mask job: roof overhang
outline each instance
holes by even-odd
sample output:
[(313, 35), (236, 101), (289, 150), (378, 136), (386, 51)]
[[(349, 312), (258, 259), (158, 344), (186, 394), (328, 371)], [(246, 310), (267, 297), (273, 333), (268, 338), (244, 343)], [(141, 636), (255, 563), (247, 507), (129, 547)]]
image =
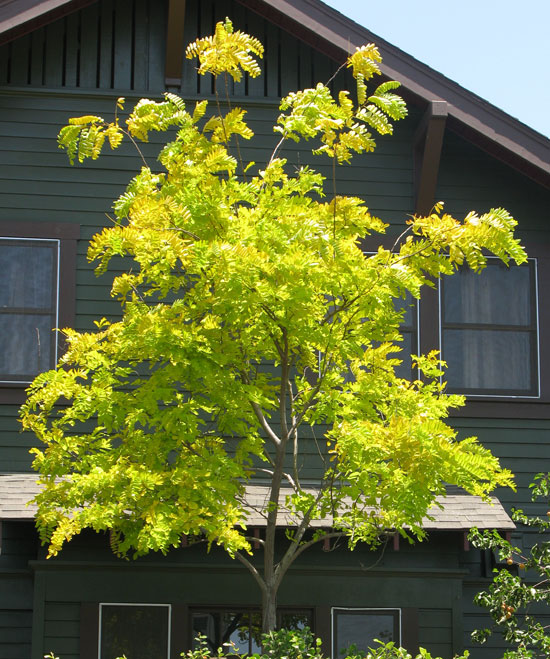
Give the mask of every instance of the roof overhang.
[(449, 127), (493, 155), (545, 186), (550, 188), (550, 140), (484, 100), (346, 17), (318, 0), (239, 0), (239, 2), (260, 14), (340, 63), (357, 47), (369, 42), (376, 43), (383, 58), (381, 69), (386, 77), (400, 82), (410, 97), (424, 106), (433, 101), (446, 101)]
[[(438, 496), (423, 522), (423, 528), (429, 531), (465, 531), (471, 528), (507, 530), (515, 529), (515, 525), (510, 518), (496, 497), (487, 502), (476, 496), (461, 494), (452, 491), (446, 496)], [(39, 491), (36, 474), (0, 474), (0, 520), (12, 521), (33, 520), (36, 512), (36, 506), (30, 503)], [(263, 484), (249, 485), (245, 487), (243, 506), (245, 510), (247, 527), (266, 527), (266, 513), (269, 496), (269, 487)], [(289, 513), (285, 505), (286, 497), (292, 493), (290, 489), (284, 487), (280, 494), (280, 513), (278, 523), (280, 527), (297, 526), (298, 520)], [(321, 519), (313, 520), (311, 526), (319, 528), (330, 528), (333, 524), (332, 516)]]

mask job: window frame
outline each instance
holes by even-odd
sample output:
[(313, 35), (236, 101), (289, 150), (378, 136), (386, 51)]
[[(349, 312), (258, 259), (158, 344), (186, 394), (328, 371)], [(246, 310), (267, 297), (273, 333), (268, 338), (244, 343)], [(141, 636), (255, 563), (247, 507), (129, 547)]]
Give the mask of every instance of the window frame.
[[(77, 242), (80, 237), (80, 225), (75, 223), (25, 222), (0, 222), (0, 239), (43, 240), (59, 241), (58, 262), (58, 291), (56, 316), (58, 328), (74, 326), (76, 307), (76, 258)], [(21, 404), (25, 399), (25, 390), (30, 381), (17, 381), (7, 380), (0, 382), (0, 404)], [(58, 332), (53, 359), (57, 361), (64, 351), (64, 342), (62, 334)], [(55, 367), (55, 362), (50, 366)]]
[[(532, 317), (530, 326), (519, 326), (517, 331), (530, 335), (533, 339), (530, 357), (531, 379), (531, 389), (522, 394), (519, 390), (504, 390), (498, 391), (490, 388), (466, 389), (448, 386), (449, 393), (464, 395), (468, 399), (540, 400), (541, 396), (541, 347), (540, 334), (538, 268), (538, 258), (534, 256), (528, 258), (527, 264), (531, 271), (532, 286), (529, 291), (530, 305)], [(437, 288), (438, 298), (438, 325), (439, 331), (438, 342), (441, 358), (445, 361), (443, 333), (446, 328), (443, 318), (444, 312), (444, 280), (439, 279)], [(447, 323), (447, 325), (462, 325), (459, 327), (450, 329), (467, 330), (471, 326), (475, 331), (481, 323)], [(489, 331), (506, 326), (495, 324), (486, 324), (483, 329)], [(496, 263), (501, 261), (497, 257), (487, 256), (488, 261)]]

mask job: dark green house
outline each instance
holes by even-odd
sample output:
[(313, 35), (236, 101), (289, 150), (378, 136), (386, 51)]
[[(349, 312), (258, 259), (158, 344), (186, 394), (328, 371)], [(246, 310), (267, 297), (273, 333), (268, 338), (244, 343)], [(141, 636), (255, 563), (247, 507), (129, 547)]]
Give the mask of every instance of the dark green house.
[[(107, 537), (88, 533), (76, 538), (58, 558), (46, 560), (34, 528), (32, 507), (25, 506), (36, 491), (29, 450), (37, 440), (18, 431), (17, 411), (32, 376), (55, 365), (60, 350), (51, 327), (92, 328), (94, 318), (119, 312), (110, 295), (109, 276), (97, 279), (86, 260), (87, 240), (108, 221), (105, 215), (140, 163), (129, 147), (85, 167), (71, 168), (56, 144), (57, 133), (68, 117), (88, 113), (110, 116), (117, 98), (159, 97), (168, 89), (191, 101), (214, 96), (211, 81), (197, 76), (193, 64), (183, 57), (184, 45), (213, 31), (215, 23), (228, 15), (236, 26), (259, 38), (266, 47), (263, 76), (233, 84), (231, 94), (244, 107), (267, 150), (276, 142), (270, 126), (282, 94), (330, 79), (351, 48), (374, 40), (383, 55), (383, 75), (401, 81), (410, 112), (390, 140), (381, 139), (375, 153), (355, 159), (340, 192), (365, 197), (372, 212), (397, 227), (412, 213), (425, 213), (440, 199), (454, 215), (503, 205), (517, 218), (530, 263), (507, 270), (492, 262), (479, 279), (464, 273), (424, 297), (408, 329), (412, 344), (424, 351), (439, 347), (449, 366), (449, 389), (467, 394), (469, 403), (451, 422), (465, 435), (476, 434), (516, 475), (518, 492), (500, 491), (493, 507), (458, 492), (451, 492), (428, 523), (429, 539), (416, 547), (394, 541), (374, 551), (359, 547), (354, 553), (325, 543), (303, 554), (291, 570), (279, 594), (281, 623), (311, 625), (331, 655), (351, 642), (367, 643), (375, 637), (390, 638), (412, 650), (420, 645), (445, 658), (470, 647), (474, 658), (501, 657), (498, 638), (486, 647), (471, 646), (470, 632), (483, 621), (483, 612), (472, 604), (473, 595), (489, 580), (495, 557), (469, 547), (465, 533), (473, 526), (501, 529), (527, 548), (533, 539), (513, 525), (507, 513), (512, 505), (529, 501), (528, 485), (534, 473), (550, 470), (550, 340), (550, 307), (544, 282), (550, 280), (550, 141), (316, 0), (1, 0), (0, 5), (0, 272), (3, 278), (0, 306), (0, 659), (39, 659), (51, 651), (63, 659), (113, 659), (111, 652), (126, 652), (129, 659), (175, 659), (200, 630), (215, 644), (230, 637), (245, 651), (255, 650), (259, 592), (248, 572), (221, 552), (193, 546), (131, 562), (114, 559)], [(302, 164), (310, 155), (291, 144), (284, 156)], [(144, 146), (154, 155), (158, 145)]]

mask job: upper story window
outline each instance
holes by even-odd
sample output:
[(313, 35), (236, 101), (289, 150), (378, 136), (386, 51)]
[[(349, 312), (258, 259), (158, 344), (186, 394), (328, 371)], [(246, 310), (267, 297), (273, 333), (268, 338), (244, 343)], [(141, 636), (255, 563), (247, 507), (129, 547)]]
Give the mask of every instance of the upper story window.
[(24, 400), (24, 388), (38, 374), (54, 367), (63, 351), (62, 334), (54, 329), (74, 326), (75, 311), (76, 263), (76, 247), (80, 232), (79, 225), (70, 223), (26, 222), (1, 222), (0, 227), (0, 271), (2, 275), (2, 285), (0, 295), (0, 403), (21, 404)]
[(4, 382), (30, 382), (35, 375), (53, 367), (57, 360), (57, 339), (54, 330), (58, 325), (59, 275), (60, 240), (0, 238), (0, 271), (3, 277), (3, 285), (0, 289), (0, 335), (2, 339), (0, 354), (0, 380)]
[(537, 397), (539, 392), (538, 312), (537, 307), (537, 276), (536, 261), (532, 259), (520, 266), (506, 266), (500, 260), (491, 258), (482, 272), (478, 274), (464, 267), (452, 276), (442, 278), (440, 285), (440, 341), (442, 358), (447, 364), (446, 375), (447, 391), (472, 396), (502, 396)]

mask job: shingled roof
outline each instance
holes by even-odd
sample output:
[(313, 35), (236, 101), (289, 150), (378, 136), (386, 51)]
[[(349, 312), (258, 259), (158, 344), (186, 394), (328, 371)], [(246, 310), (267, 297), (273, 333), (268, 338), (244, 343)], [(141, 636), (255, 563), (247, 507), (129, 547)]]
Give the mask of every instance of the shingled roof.
[[(453, 490), (446, 496), (436, 497), (436, 503), (429, 511), (429, 518), (424, 519), (423, 526), (426, 530), (463, 531), (471, 528), (508, 530), (516, 527), (497, 498), (493, 497), (490, 503), (484, 502), (480, 497), (457, 493)], [(34, 518), (36, 506), (28, 504), (39, 491), (35, 474), (0, 474), (0, 520), (30, 520)], [(268, 498), (268, 485), (248, 485), (245, 492), (244, 503), (247, 514), (246, 523), (252, 527), (262, 527), (266, 525), (265, 511)], [(289, 513), (284, 511), (284, 502), (291, 491), (284, 487), (280, 495), (282, 513), (279, 517), (279, 526), (293, 526), (297, 522)], [(312, 527), (331, 527), (332, 517), (312, 521)]]

